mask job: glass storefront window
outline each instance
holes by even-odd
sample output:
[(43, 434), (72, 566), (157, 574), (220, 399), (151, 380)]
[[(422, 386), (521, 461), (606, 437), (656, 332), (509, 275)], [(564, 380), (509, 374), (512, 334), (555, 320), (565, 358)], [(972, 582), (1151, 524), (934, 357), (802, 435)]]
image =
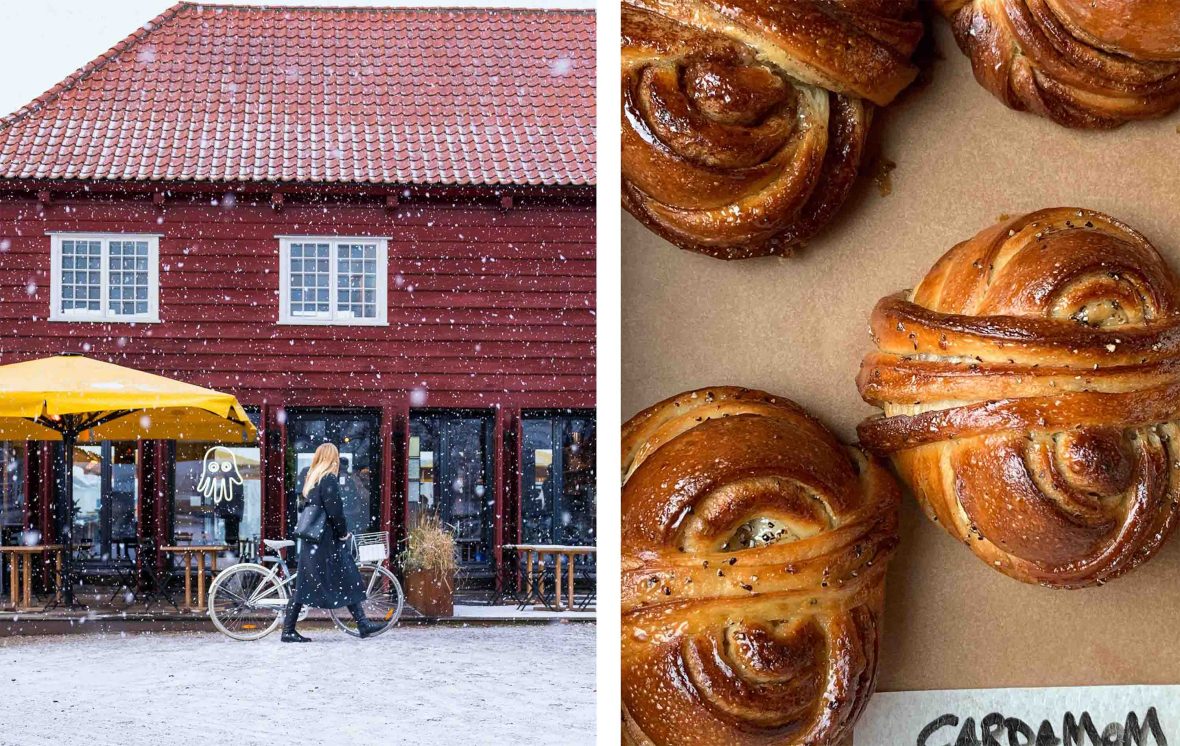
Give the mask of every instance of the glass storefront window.
[(7, 543), (13, 543), (6, 538), (11, 534), (19, 532), (24, 526), (25, 496), (25, 459), (26, 447), (24, 443), (0, 442), (0, 525)]
[(135, 541), (137, 537), (138, 451), (136, 442), (127, 441), (75, 446), (72, 478), (75, 512), (73, 538), (77, 553), (84, 559), (95, 559), (111, 557), (121, 544)]
[(381, 502), (379, 414), (366, 410), (332, 411), (287, 409), (287, 479), (288, 483), (287, 528), (288, 536), (293, 531), (298, 514), (298, 501), (302, 494), (303, 481), (316, 449), (326, 441), (335, 444), (340, 452), (340, 491), (348, 528), (353, 534), (380, 531)]
[(224, 544), (235, 548), (245, 556), (252, 556), (260, 537), (261, 515), (261, 488), (260, 449), (256, 446), (204, 443), (176, 443), (175, 450), (173, 522), (173, 541), (178, 544)]
[(426, 449), (422, 448), (423, 437), (419, 435), (410, 436), (408, 476), (409, 485), (407, 526), (413, 526), (422, 510), (430, 511), (435, 502), (434, 456), (433, 441), (428, 439)]
[(410, 526), (420, 513), (428, 511), (435, 513), (454, 530), (460, 565), (472, 569), (482, 567), (490, 569), (493, 559), (492, 544), (495, 498), (493, 481), (492, 442), (494, 416), (490, 413), (455, 410), (420, 410), (412, 412), (410, 420), (409, 505), (408, 521)]
[(593, 416), (574, 413), (531, 413), (525, 412), (522, 424), (521, 516), (522, 538), (525, 543), (574, 545), (594, 545), (596, 528), (595, 455), (595, 424)]

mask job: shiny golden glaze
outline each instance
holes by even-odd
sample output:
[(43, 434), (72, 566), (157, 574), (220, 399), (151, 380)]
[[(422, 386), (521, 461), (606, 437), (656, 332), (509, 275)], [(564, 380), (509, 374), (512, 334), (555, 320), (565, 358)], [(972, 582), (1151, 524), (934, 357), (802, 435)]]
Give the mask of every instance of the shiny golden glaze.
[(1034, 112), (1071, 128), (1113, 128), (1127, 121), (1164, 116), (1180, 105), (1180, 4), (1174, 0), (937, 0), (940, 10), (950, 19), (960, 48), (970, 57), (977, 80), (1010, 108)]
[(908, 60), (922, 32), (921, 23), (907, 20), (914, 13), (912, 0), (627, 0), (622, 6), (622, 167), (624, 207), (648, 226), (681, 247), (726, 259), (786, 253), (823, 226), (844, 200), (857, 174), (874, 104), (886, 105), (917, 73)]
[(1100, 583), (1128, 571), (1151, 556), (1174, 527), (1180, 493), (1180, 430), (1180, 288), (1176, 277), (1144, 237), (1110, 216), (1073, 207), (1034, 212), (993, 226), (947, 252), (914, 291), (881, 299), (872, 315), (871, 328), (878, 350), (865, 357), (857, 383), (864, 400), (884, 408), (886, 416), (865, 420), (858, 429), (864, 445), (890, 457), (929, 515), (993, 567), (1019, 580), (1057, 587), (1077, 587)]
[(625, 423), (622, 435), (622, 692), (624, 744), (710, 746), (756, 744), (825, 746), (849, 732), (874, 688), (886, 565), (897, 540), (898, 487), (885, 468), (856, 448), (844, 446), (796, 404), (760, 391), (720, 387), (688, 392), (655, 405)]

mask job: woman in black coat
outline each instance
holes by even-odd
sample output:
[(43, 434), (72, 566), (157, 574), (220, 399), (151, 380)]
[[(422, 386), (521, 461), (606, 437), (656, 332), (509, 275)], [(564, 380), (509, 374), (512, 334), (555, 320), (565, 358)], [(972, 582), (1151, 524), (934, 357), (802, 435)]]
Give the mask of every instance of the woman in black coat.
[(347, 542), (351, 537), (345, 520), (339, 485), (339, 451), (333, 444), (326, 443), (317, 448), (304, 481), (302, 509), (309, 505), (319, 505), (325, 513), (323, 536), (319, 542), (302, 540), (299, 550), (295, 593), (287, 608), (281, 640), (285, 642), (311, 642), (308, 638), (296, 632), (295, 624), (304, 605), (329, 609), (347, 607), (356, 621), (360, 637), (365, 638), (382, 629), (383, 625), (367, 620), (361, 605), (366, 596), (365, 587)]

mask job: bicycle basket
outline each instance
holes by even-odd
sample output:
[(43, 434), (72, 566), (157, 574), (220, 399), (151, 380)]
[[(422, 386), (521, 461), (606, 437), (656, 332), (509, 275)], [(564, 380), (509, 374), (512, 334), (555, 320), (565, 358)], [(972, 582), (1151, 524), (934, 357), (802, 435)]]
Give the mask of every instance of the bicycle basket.
[(357, 561), (361, 563), (381, 563), (389, 558), (389, 532), (372, 532), (372, 533), (356, 534), (354, 538), (355, 553)]

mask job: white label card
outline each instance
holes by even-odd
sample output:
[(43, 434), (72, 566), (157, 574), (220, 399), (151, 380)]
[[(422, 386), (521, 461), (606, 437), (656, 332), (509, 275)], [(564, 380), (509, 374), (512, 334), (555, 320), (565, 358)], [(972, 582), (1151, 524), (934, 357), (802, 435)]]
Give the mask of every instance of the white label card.
[(1168, 746), (1180, 746), (1180, 686), (1105, 686), (1097, 687), (952, 690), (915, 692), (882, 692), (873, 697), (855, 730), (853, 746)]

